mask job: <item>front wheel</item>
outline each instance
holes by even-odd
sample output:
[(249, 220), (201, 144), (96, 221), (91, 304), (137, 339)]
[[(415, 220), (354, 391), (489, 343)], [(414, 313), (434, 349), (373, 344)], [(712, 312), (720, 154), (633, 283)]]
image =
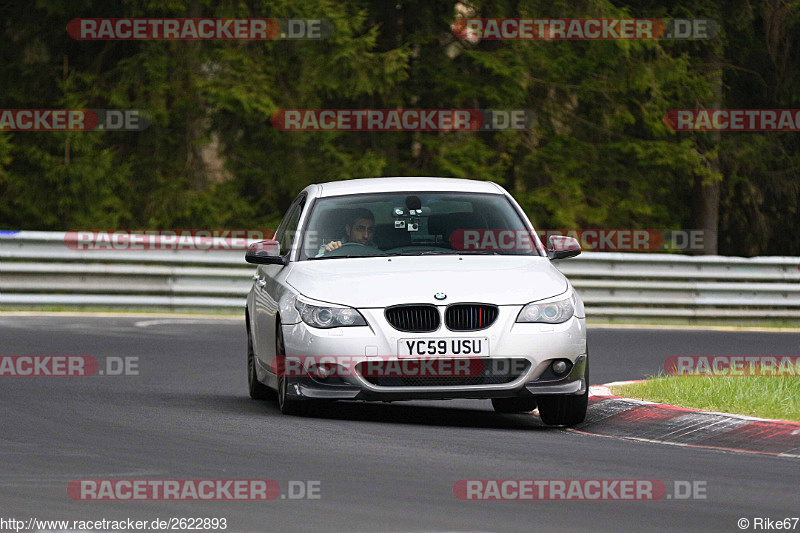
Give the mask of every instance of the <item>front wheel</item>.
[(257, 373), (255, 367), (255, 360), (251, 335), (248, 327), (247, 329), (247, 375), (249, 394), (252, 399), (261, 400), (269, 399), (274, 397), (274, 391), (259, 381), (257, 377)]
[[(282, 414), (300, 416), (304, 415), (308, 413), (310, 401), (297, 400), (290, 397), (288, 393), (289, 382), (285, 374), (285, 365), (283, 361), (279, 361), (277, 365), (278, 371), (278, 385), (277, 396), (279, 409)], [(276, 359), (284, 359), (286, 355), (281, 323), (278, 319), (276, 333), (276, 348), (275, 353)]]
[(589, 368), (587, 359), (585, 374), (586, 390), (584, 394), (580, 395), (558, 396), (541, 396), (537, 398), (540, 416), (543, 422), (548, 425), (561, 426), (571, 426), (579, 424), (585, 420), (588, 407), (589, 385)]

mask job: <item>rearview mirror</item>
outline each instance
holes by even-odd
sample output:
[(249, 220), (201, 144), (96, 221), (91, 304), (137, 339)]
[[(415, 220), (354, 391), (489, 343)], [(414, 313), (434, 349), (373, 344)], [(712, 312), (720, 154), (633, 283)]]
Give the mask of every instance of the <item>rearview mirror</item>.
[(550, 235), (548, 239), (547, 256), (551, 259), (563, 259), (573, 257), (579, 255), (581, 251), (580, 245), (577, 239), (571, 237), (556, 235)]
[(275, 264), (286, 265), (286, 258), (280, 256), (280, 246), (277, 240), (265, 240), (254, 243), (248, 247), (245, 256), (246, 262), (254, 264)]

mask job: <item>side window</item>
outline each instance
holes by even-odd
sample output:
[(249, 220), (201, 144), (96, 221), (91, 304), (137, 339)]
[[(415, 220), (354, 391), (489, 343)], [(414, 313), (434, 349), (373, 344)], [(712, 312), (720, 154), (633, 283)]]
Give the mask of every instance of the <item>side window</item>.
[(285, 255), (290, 252), (296, 237), (300, 217), (305, 201), (305, 197), (299, 198), (292, 203), (281, 223), (276, 233), (275, 239), (279, 241), (280, 245), (280, 255)]

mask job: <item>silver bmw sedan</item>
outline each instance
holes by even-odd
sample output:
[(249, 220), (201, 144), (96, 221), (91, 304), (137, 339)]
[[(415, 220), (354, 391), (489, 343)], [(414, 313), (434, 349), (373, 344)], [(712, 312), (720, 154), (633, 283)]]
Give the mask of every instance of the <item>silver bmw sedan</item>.
[(444, 178), (397, 177), (353, 180), (309, 185), (291, 203), (272, 240), (252, 244), (246, 254), (246, 261), (258, 265), (245, 309), (249, 393), (253, 399), (276, 398), (282, 413), (305, 414), (316, 402), (334, 400), (386, 401), (465, 398), (490, 399), (496, 411), (506, 413), (530, 412), (537, 408), (544, 424), (573, 425), (584, 421), (588, 399), (588, 356), (583, 302), (570, 283), (550, 262), (580, 254), (579, 242), (569, 237), (551, 236), (545, 248), (524, 212), (508, 192), (492, 182)]

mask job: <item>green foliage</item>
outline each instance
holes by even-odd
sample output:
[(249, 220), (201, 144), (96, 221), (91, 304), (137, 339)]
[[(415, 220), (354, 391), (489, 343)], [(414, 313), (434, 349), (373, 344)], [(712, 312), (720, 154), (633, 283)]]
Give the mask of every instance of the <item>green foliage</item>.
[[(292, 198), (308, 183), (385, 175), (441, 175), (494, 181), (508, 188), (541, 228), (692, 228), (693, 182), (721, 182), (720, 252), (732, 254), (800, 254), (800, 141), (797, 134), (674, 133), (662, 121), (667, 109), (719, 106), (733, 108), (800, 108), (800, 0), (777, 3), (759, 0), (669, 2), (590, 0), (477, 0), (462, 4), (477, 17), (711, 17), (722, 21), (723, 33), (716, 41), (462, 41), (453, 36), (454, 4), (416, 0), (400, 3), (354, 0), (216, 2), (209, 0), (128, 0), (116, 6), (99, 0), (39, 0), (34, 4), (19, 3), (0, 9), (5, 45), (0, 51), (0, 88), (4, 108), (118, 108), (147, 110), (153, 125), (141, 133), (0, 133), (0, 227), (61, 230), (79, 227), (273, 227)], [(332, 21), (335, 33), (325, 41), (74, 41), (63, 31), (67, 20), (81, 16), (106, 17), (164, 16), (322, 18)], [(532, 131), (487, 133), (421, 132), (279, 132), (269, 122), (274, 111), (289, 108), (396, 108), (531, 109), (538, 115)], [(715, 92), (718, 65), (712, 59), (719, 58), (723, 76), (720, 93)]]

